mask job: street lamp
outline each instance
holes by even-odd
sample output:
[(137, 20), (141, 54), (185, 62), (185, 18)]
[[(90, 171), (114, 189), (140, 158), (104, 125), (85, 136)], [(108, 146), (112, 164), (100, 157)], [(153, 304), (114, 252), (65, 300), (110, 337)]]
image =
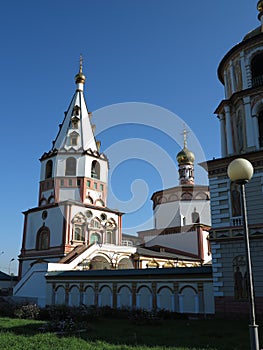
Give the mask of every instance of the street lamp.
[(248, 283), (248, 293), (250, 313), (250, 326), (249, 324), (251, 350), (259, 350), (258, 330), (258, 326), (255, 322), (255, 304), (254, 297), (253, 276), (251, 264), (251, 258), (249, 240), (249, 236), (247, 220), (246, 198), (245, 195), (245, 184), (252, 178), (253, 174), (253, 167), (251, 163), (247, 160), (242, 158), (237, 158), (231, 162), (228, 166), (227, 172), (230, 180), (236, 183), (240, 186), (241, 199), (242, 209), (243, 223), (245, 240), (246, 254), (247, 271)]

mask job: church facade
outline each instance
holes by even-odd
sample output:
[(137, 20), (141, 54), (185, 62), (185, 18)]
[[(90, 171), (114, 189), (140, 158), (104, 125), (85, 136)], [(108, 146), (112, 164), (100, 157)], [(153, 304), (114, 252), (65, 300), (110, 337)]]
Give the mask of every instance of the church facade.
[(225, 94), (224, 98), (220, 103), (215, 112), (220, 122), (221, 144), (221, 158), (208, 161), (207, 165), (210, 186), (212, 227), (210, 237), (213, 261), (213, 271), (215, 306), (216, 313), (226, 315), (248, 313), (248, 303), (247, 280), (244, 235), (241, 208), (241, 200), (239, 189), (236, 184), (231, 182), (227, 175), (228, 164), (235, 158), (241, 157), (250, 161), (254, 168), (254, 176), (246, 186), (248, 219), (252, 260), (254, 279), (256, 304), (258, 314), (263, 312), (263, 280), (262, 273), (263, 259), (262, 255), (263, 243), (263, 106), (263, 16), (263, 2), (259, 1), (258, 6), (260, 26), (246, 35), (243, 40), (231, 49), (223, 58), (218, 67), (218, 78), (224, 86)]
[[(84, 300), (84, 289), (86, 288), (89, 296), (85, 304), (108, 305), (120, 305), (116, 302), (116, 287), (119, 291), (119, 298), (125, 298), (126, 306), (142, 306), (140, 299), (151, 293), (153, 302), (152, 307), (157, 307), (157, 297), (161, 298), (162, 293), (169, 294), (170, 310), (184, 310), (195, 312), (213, 312), (211, 267), (199, 270), (193, 274), (189, 273), (187, 279), (183, 278), (181, 284), (177, 277), (179, 266), (201, 266), (204, 259), (199, 253), (189, 252), (186, 248), (189, 244), (189, 237), (183, 237), (188, 242), (177, 249), (168, 250), (165, 246), (156, 248), (141, 244), (137, 246), (131, 243), (131, 238), (122, 236), (122, 213), (107, 207), (108, 159), (100, 150), (100, 142), (94, 137), (94, 126), (91, 121), (92, 114), (88, 110), (84, 95), (85, 76), (82, 71), (82, 59), (78, 73), (75, 78), (76, 89), (50, 151), (44, 153), (40, 159), (41, 165), (38, 206), (24, 212), (25, 217), (21, 252), (19, 259), (19, 281), (14, 290), (14, 296), (23, 300), (33, 300), (41, 306), (51, 303), (75, 304)], [(161, 268), (155, 278), (161, 282), (155, 286), (139, 282), (132, 283), (133, 278), (141, 275), (148, 279), (152, 272), (136, 272), (137, 270)], [(192, 247), (203, 243), (203, 238), (207, 233), (198, 228), (198, 234), (190, 237)], [(188, 164), (181, 169), (182, 178), (193, 177), (193, 166)], [(164, 289), (162, 280), (169, 275), (171, 287)], [(110, 282), (116, 274), (123, 277), (119, 284)], [(205, 291), (208, 306), (204, 306), (201, 291)], [(160, 270), (164, 268), (172, 271), (168, 274)], [(71, 277), (72, 285), (68, 283), (68, 273)], [(142, 238), (138, 236), (135, 242), (142, 242)], [(126, 271), (118, 274), (116, 270)], [(189, 310), (189, 302), (192, 306)]]

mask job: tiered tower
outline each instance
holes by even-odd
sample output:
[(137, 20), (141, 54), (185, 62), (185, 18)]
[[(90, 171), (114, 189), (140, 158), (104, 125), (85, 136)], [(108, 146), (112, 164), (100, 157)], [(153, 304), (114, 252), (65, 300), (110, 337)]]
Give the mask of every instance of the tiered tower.
[(94, 132), (94, 126), (91, 122), (92, 113), (88, 111), (84, 96), (85, 77), (83, 73), (82, 58), (81, 59), (78, 73), (75, 77), (76, 89), (52, 147), (49, 152), (44, 153), (40, 159), (41, 165), (38, 206), (25, 212), (25, 216), (22, 249), (19, 257), (20, 261), (20, 267), (19, 271), (20, 279), (37, 262), (57, 262), (75, 248), (82, 250), (95, 243), (121, 244), (121, 213), (115, 210), (108, 209), (107, 204), (108, 161), (106, 156), (100, 152), (100, 142), (95, 139)]
[(243, 40), (231, 49), (223, 58), (218, 67), (218, 78), (224, 86), (225, 96), (217, 108), (215, 112), (220, 122), (221, 142), (221, 158), (207, 161), (210, 186), (211, 202), (212, 228), (210, 237), (213, 259), (214, 287), (216, 313), (226, 314), (232, 314), (248, 313), (247, 297), (247, 287), (244, 236), (239, 189), (235, 183), (231, 183), (227, 175), (227, 166), (234, 159), (238, 157), (247, 158), (254, 166), (254, 175), (251, 181), (246, 185), (248, 216), (256, 299), (258, 312), (263, 312), (263, 280), (262, 273), (263, 259), (262, 255), (263, 243), (263, 63), (263, 1), (258, 1), (260, 26), (246, 35)]

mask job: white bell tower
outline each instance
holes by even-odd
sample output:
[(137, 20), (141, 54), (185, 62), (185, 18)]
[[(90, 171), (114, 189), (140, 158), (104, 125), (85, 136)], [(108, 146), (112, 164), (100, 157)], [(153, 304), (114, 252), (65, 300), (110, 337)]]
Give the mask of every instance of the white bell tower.
[(81, 56), (78, 74), (75, 76), (76, 88), (57, 135), (50, 151), (44, 153), (40, 159), (41, 165), (38, 206), (24, 212), (25, 217), (22, 247), (20, 256), (19, 275), (21, 279), (32, 267), (36, 262), (56, 262), (75, 249), (82, 251), (95, 243), (101, 243), (121, 245), (121, 222), (122, 214), (117, 210), (112, 210), (107, 207), (108, 161), (106, 156), (100, 152), (100, 142), (95, 139), (94, 132), (94, 126), (91, 122), (92, 113), (88, 111), (84, 96), (85, 77), (83, 73), (83, 65)]

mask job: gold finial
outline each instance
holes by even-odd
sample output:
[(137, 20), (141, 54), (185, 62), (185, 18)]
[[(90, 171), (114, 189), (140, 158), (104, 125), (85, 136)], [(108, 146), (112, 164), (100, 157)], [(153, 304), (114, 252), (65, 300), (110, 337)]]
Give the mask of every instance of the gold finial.
[(76, 84), (80, 83), (84, 84), (85, 82), (86, 77), (85, 76), (83, 73), (83, 58), (82, 54), (80, 54), (79, 67), (79, 72), (75, 77)]

